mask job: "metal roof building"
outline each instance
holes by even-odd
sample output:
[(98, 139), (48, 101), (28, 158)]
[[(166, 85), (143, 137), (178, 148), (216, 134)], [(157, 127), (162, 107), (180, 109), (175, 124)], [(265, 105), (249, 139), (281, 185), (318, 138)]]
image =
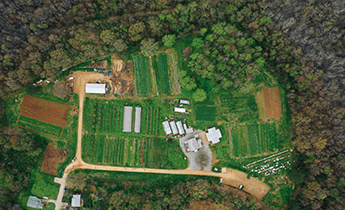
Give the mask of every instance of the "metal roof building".
[(140, 133), (141, 121), (141, 107), (136, 107), (135, 110), (135, 125), (134, 132), (136, 133)]
[(181, 104), (189, 105), (190, 103), (190, 101), (186, 100), (182, 100), (181, 98), (180, 103)]
[(127, 106), (125, 106), (124, 109), (123, 126), (123, 132), (131, 132), (132, 124), (132, 113), (133, 107)]
[(80, 207), (80, 203), (82, 203), (80, 201), (81, 195), (73, 195), (71, 205), (73, 207)]
[(220, 130), (215, 128), (216, 127), (211, 127), (213, 128), (208, 129), (206, 135), (207, 138), (209, 142), (213, 143), (211, 144), (215, 144), (221, 141), (219, 140), (222, 136)]
[(27, 202), (27, 206), (32, 208), (43, 209), (43, 205), (42, 200), (38, 198), (35, 196), (29, 196), (29, 198)]
[(178, 134), (178, 131), (176, 126), (175, 121), (171, 121), (170, 124), (172, 131), (174, 135)]
[(174, 107), (174, 112), (182, 113), (186, 113), (186, 109), (184, 108), (182, 108)]
[(177, 127), (180, 135), (183, 135), (185, 133), (183, 128), (182, 123), (183, 122), (179, 121), (175, 124), (177, 124)]
[(106, 85), (104, 84), (96, 84), (86, 83), (86, 93), (104, 94), (106, 93)]
[(168, 135), (172, 133), (172, 132), (170, 128), (169, 123), (168, 121), (165, 121), (161, 124), (163, 124), (164, 130), (167, 136)]
[(186, 141), (185, 141), (184, 145), (185, 144), (187, 151), (191, 152), (195, 152), (202, 147), (201, 140), (201, 139), (191, 138), (193, 139), (190, 139)]

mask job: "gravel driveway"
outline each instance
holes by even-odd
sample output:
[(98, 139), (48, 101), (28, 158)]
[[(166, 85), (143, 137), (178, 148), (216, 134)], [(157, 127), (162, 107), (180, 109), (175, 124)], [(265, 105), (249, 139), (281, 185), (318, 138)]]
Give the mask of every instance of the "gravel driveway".
[[(204, 146), (201, 148), (196, 152), (187, 152), (185, 147), (184, 144), (185, 141), (191, 138), (196, 134), (204, 132), (205, 131), (199, 130), (197, 130), (192, 133), (188, 134), (180, 139), (180, 145), (182, 149), (182, 150), (187, 157), (189, 161), (189, 165), (188, 169), (197, 170), (202, 170), (211, 171), (212, 164), (211, 163), (212, 157), (212, 153), (209, 147), (209, 145)], [(208, 161), (206, 161), (206, 163), (202, 168), (200, 164), (197, 163), (199, 158), (200, 158), (201, 154), (205, 154), (207, 157)]]

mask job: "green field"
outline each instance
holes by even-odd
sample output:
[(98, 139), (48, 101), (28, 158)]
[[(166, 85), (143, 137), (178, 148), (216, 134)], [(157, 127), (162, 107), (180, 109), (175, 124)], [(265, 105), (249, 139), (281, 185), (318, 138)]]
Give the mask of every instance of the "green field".
[(137, 167), (158, 168), (177, 169), (186, 168), (188, 164), (188, 161), (183, 159), (184, 155), (180, 148), (177, 139), (170, 146), (165, 138), (145, 137), (139, 137), (127, 136), (117, 137), (105, 135), (85, 135), (83, 139), (83, 160), (90, 163), (116, 166)]
[(232, 156), (237, 157), (242, 157), (260, 155), (258, 154), (277, 152), (278, 150), (283, 149), (278, 147), (277, 131), (275, 123), (263, 123), (259, 124), (255, 124), (247, 126), (241, 125), (243, 126), (237, 126), (233, 127), (231, 131), (232, 141)]
[(152, 60), (153, 62), (153, 67), (155, 71), (156, 80), (158, 87), (159, 94), (163, 94), (170, 95), (171, 93), (170, 87), (169, 76), (167, 60), (167, 55), (166, 53), (162, 53), (157, 56), (154, 56)]
[(51, 135), (58, 137), (60, 137), (63, 130), (63, 127), (58, 126), (50, 124), (43, 122), (30, 118), (20, 115), (18, 122), (18, 126), (24, 128), (35, 131)]
[(253, 94), (244, 94), (240, 96), (235, 96), (230, 93), (226, 93), (228, 94), (221, 94), (219, 97), (220, 104), (219, 106), (222, 111), (223, 119), (227, 121), (231, 121), (235, 119), (238, 123), (251, 123), (249, 124), (256, 122), (259, 118), (258, 111), (258, 107)]
[(196, 106), (196, 120), (199, 121), (215, 121), (216, 113), (216, 107), (204, 106)]
[(135, 77), (136, 83), (136, 88), (137, 96), (141, 97), (145, 97), (151, 95), (153, 90), (152, 83), (152, 79), (149, 62), (149, 58), (142, 55), (138, 55), (133, 58), (134, 64), (133, 68), (134, 70)]

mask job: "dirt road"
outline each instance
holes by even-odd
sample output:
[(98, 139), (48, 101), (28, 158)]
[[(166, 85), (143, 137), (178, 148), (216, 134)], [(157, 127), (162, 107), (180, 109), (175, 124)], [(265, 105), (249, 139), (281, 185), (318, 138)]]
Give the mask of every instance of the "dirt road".
[(55, 205), (55, 210), (59, 210), (62, 206), (62, 200), (67, 177), (69, 173), (75, 170), (80, 169), (102, 170), (107, 171), (116, 171), (131, 172), (150, 173), (169, 174), (211, 176), (223, 178), (223, 183), (231, 186), (238, 187), (241, 183), (244, 187), (243, 190), (253, 195), (261, 200), (268, 192), (271, 188), (269, 186), (257, 179), (252, 177), (249, 179), (247, 179), (247, 174), (237, 170), (231, 169), (227, 169), (225, 173), (217, 173), (209, 171), (193, 170), (189, 169), (177, 170), (153, 169), (149, 168), (137, 168), (125, 167), (107, 166), (95, 165), (89, 164), (84, 162), (81, 157), (82, 151), (81, 152), (82, 144), (82, 133), (83, 111), (83, 106), (85, 94), (85, 83), (97, 80), (107, 80), (107, 77), (102, 74), (89, 72), (74, 72), (72, 76), (75, 78), (75, 85), (74, 92), (79, 95), (79, 109), (78, 132), (78, 137), (76, 157), (75, 161), (67, 166), (64, 172), (62, 179), (56, 178), (53, 180), (57, 183), (60, 183), (60, 187), (58, 196)]

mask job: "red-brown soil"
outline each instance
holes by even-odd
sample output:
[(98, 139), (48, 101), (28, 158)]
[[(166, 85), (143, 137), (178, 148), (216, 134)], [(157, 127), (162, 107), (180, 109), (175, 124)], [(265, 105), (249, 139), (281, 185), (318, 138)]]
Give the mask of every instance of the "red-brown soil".
[(277, 118), (282, 117), (281, 99), (280, 96), (279, 87), (274, 87), (272, 88), (263, 88), (264, 99), (265, 103), (265, 107), (266, 115), (268, 119), (273, 118)]
[(41, 172), (44, 172), (49, 174), (56, 175), (57, 173), (57, 167), (58, 163), (64, 159), (67, 154), (67, 152), (63, 150), (57, 149), (59, 148), (55, 148), (50, 144), (48, 144), (46, 150), (42, 164), (41, 168)]
[(69, 105), (62, 104), (47, 100), (42, 99), (27, 95), (25, 95), (22, 104), (20, 111), (20, 115), (47, 123), (55, 125), (62, 127), (64, 127), (68, 116), (68, 114), (70, 107)]

